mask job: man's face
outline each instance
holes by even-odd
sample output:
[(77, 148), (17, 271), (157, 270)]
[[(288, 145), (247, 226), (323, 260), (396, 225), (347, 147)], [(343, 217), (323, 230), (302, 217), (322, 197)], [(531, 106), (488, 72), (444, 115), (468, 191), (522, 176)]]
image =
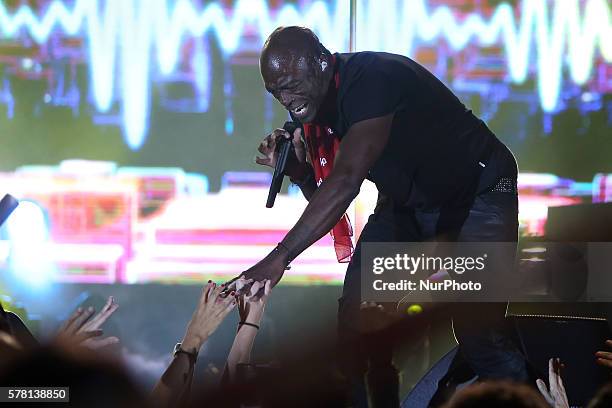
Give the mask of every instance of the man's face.
[(320, 60), (314, 57), (298, 56), (289, 52), (278, 53), (270, 52), (263, 55), (261, 62), (261, 71), (265, 87), (276, 99), (302, 123), (310, 123), (316, 116), (317, 112), (325, 97), (328, 87), (328, 76), (324, 75), (324, 70), (321, 69)]

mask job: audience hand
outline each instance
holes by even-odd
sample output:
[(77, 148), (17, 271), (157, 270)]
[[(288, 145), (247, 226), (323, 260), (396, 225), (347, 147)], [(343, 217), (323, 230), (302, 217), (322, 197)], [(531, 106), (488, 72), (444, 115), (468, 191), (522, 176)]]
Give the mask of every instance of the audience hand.
[(186, 350), (199, 350), (202, 345), (206, 340), (217, 328), (223, 320), (234, 307), (236, 303), (235, 297), (231, 296), (223, 297), (219, 296), (223, 290), (223, 285), (218, 286), (214, 283), (210, 282), (204, 288), (197, 307), (193, 314), (182, 343), (182, 347)]
[(537, 387), (548, 403), (555, 408), (568, 408), (569, 404), (566, 392), (563, 383), (560, 372), (562, 365), (558, 358), (551, 358), (549, 361), (549, 379), (550, 389), (547, 389), (545, 382), (541, 379), (536, 380)]
[[(245, 286), (250, 284), (250, 288), (248, 292), (242, 296), (238, 297), (238, 306), (240, 321), (259, 325), (264, 312), (265, 307), (271, 291), (271, 280), (265, 280), (261, 282), (257, 281), (251, 284), (252, 280), (247, 280), (244, 278), (240, 278), (236, 283), (237, 292), (239, 291)], [(263, 294), (259, 293), (263, 287)]]
[[(612, 352), (601, 351), (597, 351), (599, 352), (596, 352), (597, 361), (596, 359), (597, 364), (601, 365), (608, 368), (612, 369)], [(606, 345), (610, 348), (612, 348), (612, 340), (606, 340)]]
[(118, 308), (118, 304), (114, 302), (114, 298), (111, 295), (100, 312), (94, 317), (95, 310), (92, 306), (86, 309), (78, 308), (68, 320), (63, 324), (58, 333), (57, 340), (61, 341), (65, 341), (84, 346), (91, 349), (99, 349), (109, 345), (118, 343), (119, 339), (113, 336), (102, 338), (103, 331), (100, 328), (104, 323)]

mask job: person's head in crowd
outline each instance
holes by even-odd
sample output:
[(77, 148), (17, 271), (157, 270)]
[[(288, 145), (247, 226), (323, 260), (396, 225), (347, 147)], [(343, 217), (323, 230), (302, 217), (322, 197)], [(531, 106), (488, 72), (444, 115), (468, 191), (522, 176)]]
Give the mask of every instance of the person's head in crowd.
[(608, 384), (601, 388), (590, 402), (587, 408), (603, 408), (612, 407), (612, 383), (608, 383)]
[(534, 389), (526, 385), (507, 382), (485, 382), (471, 385), (457, 392), (445, 406), (444, 408), (489, 408), (493, 407), (500, 408), (550, 408), (541, 395)]
[(99, 408), (114, 407), (141, 407), (147, 405), (145, 397), (135, 385), (121, 365), (114, 361), (107, 358), (103, 359), (99, 356), (82, 347), (64, 348), (57, 346), (46, 346), (15, 354), (0, 370), (0, 382), (3, 386), (58, 387), (69, 387), (70, 406)]

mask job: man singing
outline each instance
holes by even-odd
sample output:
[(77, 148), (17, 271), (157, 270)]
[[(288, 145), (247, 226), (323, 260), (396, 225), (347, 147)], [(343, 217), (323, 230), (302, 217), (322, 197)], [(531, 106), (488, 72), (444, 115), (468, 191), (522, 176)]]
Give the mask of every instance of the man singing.
[[(263, 156), (256, 159), (259, 164), (275, 166), (275, 142), (281, 137), (292, 138), (296, 153), (289, 162), (287, 173), (300, 188), (309, 203), (299, 220), (272, 252), (242, 275), (249, 279), (280, 281), (288, 264), (325, 234), (332, 230), (338, 261), (349, 261), (338, 311), (340, 341), (344, 344), (342, 364), (353, 385), (353, 397), (355, 406), (367, 406), (363, 376), (385, 378), (385, 391), (378, 392), (370, 386), (373, 405), (398, 406), (397, 376), (391, 363), (391, 351), (384, 350), (385, 357), (358, 352), (360, 332), (360, 248), (362, 242), (413, 242), (425, 240), (491, 242), (516, 242), (518, 231), (517, 167), (513, 155), (479, 119), (472, 114), (446, 86), (416, 62), (404, 56), (377, 52), (330, 54), (311, 30), (301, 27), (282, 27), (275, 30), (265, 42), (260, 59), (260, 67), (265, 87), (302, 127), (292, 135), (278, 128), (258, 146)], [(480, 379), (503, 378), (521, 381), (528, 380), (525, 360), (512, 340), (512, 334), (504, 323), (505, 305), (493, 304), (474, 312), (474, 304), (463, 303), (457, 306), (453, 324), (461, 352)], [(378, 203), (362, 233), (353, 254), (351, 243), (351, 227), (345, 212), (358, 193), (364, 178), (374, 182), (379, 192)]]

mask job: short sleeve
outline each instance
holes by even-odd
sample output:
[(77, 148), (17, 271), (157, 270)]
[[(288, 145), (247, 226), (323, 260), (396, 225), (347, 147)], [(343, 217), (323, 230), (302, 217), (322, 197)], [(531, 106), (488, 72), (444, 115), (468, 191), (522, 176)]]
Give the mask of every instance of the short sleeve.
[(394, 67), (386, 61), (382, 61), (373, 53), (359, 53), (352, 58), (347, 67), (344, 82), (340, 84), (340, 106), (346, 125), (349, 127), (358, 122), (387, 115), (396, 111), (400, 108), (405, 97), (405, 90), (401, 81), (394, 77)]

